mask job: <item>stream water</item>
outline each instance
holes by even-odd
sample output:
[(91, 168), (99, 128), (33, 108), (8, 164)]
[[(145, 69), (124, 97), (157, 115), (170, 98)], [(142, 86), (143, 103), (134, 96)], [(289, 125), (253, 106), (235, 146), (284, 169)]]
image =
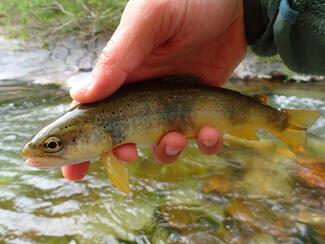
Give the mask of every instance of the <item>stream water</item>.
[(0, 80), (0, 242), (11, 243), (263, 243), (325, 243), (325, 83), (285, 83), (274, 81), (229, 82), (228, 87), (252, 94), (268, 94), (270, 104), (277, 107), (314, 109), (321, 112), (322, 116), (310, 130), (308, 146), (311, 155), (307, 156), (294, 154), (283, 144), (265, 133), (261, 133), (262, 141), (254, 142), (227, 137), (226, 144), (218, 155), (204, 157), (192, 143), (178, 162), (170, 166), (163, 166), (153, 161), (148, 148), (141, 148), (139, 163), (127, 166), (131, 177), (132, 196), (126, 197), (117, 191), (108, 180), (100, 163), (93, 162), (86, 178), (79, 182), (70, 182), (62, 177), (60, 170), (39, 170), (26, 166), (19, 153), (22, 147), (34, 133), (66, 110), (70, 101), (67, 91), (55, 85), (41, 85), (19, 80)]

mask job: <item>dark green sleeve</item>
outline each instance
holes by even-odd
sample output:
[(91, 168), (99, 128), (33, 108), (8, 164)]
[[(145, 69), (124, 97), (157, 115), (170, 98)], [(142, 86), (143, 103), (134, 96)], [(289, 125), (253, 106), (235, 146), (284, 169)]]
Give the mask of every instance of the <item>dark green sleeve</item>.
[(259, 0), (262, 17), (261, 21), (264, 27), (264, 31), (257, 39), (250, 43), (252, 48), (256, 54), (264, 56), (270, 56), (278, 53), (286, 65), (294, 71), (301, 73), (319, 75), (325, 75), (325, 0)]

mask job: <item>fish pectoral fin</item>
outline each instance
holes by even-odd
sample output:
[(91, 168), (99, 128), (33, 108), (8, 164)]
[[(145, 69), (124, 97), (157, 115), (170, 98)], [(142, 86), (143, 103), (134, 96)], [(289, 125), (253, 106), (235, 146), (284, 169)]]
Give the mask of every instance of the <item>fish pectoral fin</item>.
[(259, 140), (259, 139), (256, 134), (256, 129), (254, 128), (241, 128), (243, 129), (233, 130), (228, 132), (228, 134), (238, 137), (239, 137), (251, 140)]
[(129, 179), (127, 171), (123, 166), (113, 154), (114, 153), (110, 152), (105, 154), (101, 156), (101, 161), (104, 166), (107, 175), (111, 180), (114, 186), (124, 193), (128, 194), (130, 192), (129, 183)]

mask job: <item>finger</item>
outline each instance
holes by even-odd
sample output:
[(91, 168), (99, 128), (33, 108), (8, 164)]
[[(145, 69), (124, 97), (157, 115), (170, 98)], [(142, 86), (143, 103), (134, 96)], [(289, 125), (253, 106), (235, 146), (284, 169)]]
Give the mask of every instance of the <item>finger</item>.
[(70, 165), (62, 167), (62, 172), (64, 177), (69, 180), (74, 181), (80, 180), (84, 178), (86, 176), (90, 163), (89, 161), (85, 162), (72, 165)]
[(131, 163), (136, 161), (138, 157), (138, 152), (135, 145), (133, 144), (125, 144), (114, 148), (113, 152), (116, 157), (120, 160), (122, 161)]
[(177, 160), (181, 153), (185, 148), (187, 144), (187, 138), (181, 134), (177, 132), (171, 132), (162, 137), (158, 144), (153, 149), (155, 157), (160, 161), (164, 163), (171, 163)]
[(135, 4), (133, 1), (128, 4), (122, 17), (121, 22), (100, 56), (94, 69), (93, 74), (93, 81), (83, 87), (73, 87), (70, 93), (73, 98), (79, 102), (86, 103), (93, 102), (104, 98), (111, 95), (114, 92), (125, 82), (129, 73), (131, 72), (143, 62), (145, 58), (153, 49), (155, 37), (155, 31), (159, 31), (159, 29), (156, 25), (157, 17), (159, 23), (159, 16), (155, 15), (155, 11), (150, 11), (150, 6), (154, 4), (150, 1), (146, 4)]
[(199, 132), (197, 138), (197, 144), (200, 150), (204, 153), (210, 155), (210, 154), (214, 154), (220, 150), (223, 144), (223, 139), (222, 135), (219, 131), (214, 128), (210, 127), (202, 127)]

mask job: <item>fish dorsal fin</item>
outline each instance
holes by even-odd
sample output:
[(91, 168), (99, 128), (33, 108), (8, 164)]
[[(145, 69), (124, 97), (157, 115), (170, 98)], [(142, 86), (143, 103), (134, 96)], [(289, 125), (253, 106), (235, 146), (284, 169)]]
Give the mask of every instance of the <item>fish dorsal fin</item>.
[(254, 95), (253, 97), (259, 101), (264, 104), (267, 104), (268, 103), (268, 99), (270, 99), (265, 95)]
[(241, 128), (241, 129), (229, 131), (228, 133), (231, 135), (238, 137), (239, 137), (251, 140), (259, 140), (259, 139), (256, 134), (256, 129), (254, 128)]
[(108, 152), (103, 155), (102, 154), (101, 161), (104, 166), (107, 175), (111, 180), (114, 186), (124, 193), (128, 194), (130, 192), (129, 183), (129, 179), (127, 171), (123, 166), (116, 158), (113, 154), (112, 152)]

